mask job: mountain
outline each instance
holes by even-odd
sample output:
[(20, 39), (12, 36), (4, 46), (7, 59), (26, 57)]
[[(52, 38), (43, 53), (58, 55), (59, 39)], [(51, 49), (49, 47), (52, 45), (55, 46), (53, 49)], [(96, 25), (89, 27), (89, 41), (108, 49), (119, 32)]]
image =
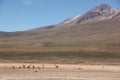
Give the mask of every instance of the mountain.
[(4, 51), (8, 50), (19, 51), (42, 51), (78, 51), (82, 50), (89, 51), (99, 51), (116, 52), (120, 52), (120, 10), (111, 8), (109, 5), (104, 3), (92, 9), (86, 13), (82, 15), (71, 18), (64, 21), (58, 24), (44, 27), (40, 28), (33, 29), (25, 31), (17, 32), (0, 32), (0, 50)]
[(82, 15), (77, 16), (66, 20), (64, 22), (60, 23), (60, 25), (65, 26), (69, 26), (73, 25), (86, 23), (91, 22), (95, 21), (93, 22), (100, 21), (105, 19), (109, 19), (116, 18), (120, 17), (120, 10), (116, 9), (114, 9), (107, 4), (105, 3), (103, 4), (102, 4), (94, 8), (88, 12)]
[[(41, 29), (40, 27), (41, 31), (43, 29), (48, 30), (45, 28), (57, 29), (62, 28), (63, 26), (63, 28), (68, 26), (79, 25), (87, 23), (96, 22), (101, 21), (106, 19), (110, 19), (119, 18), (120, 16), (120, 10), (119, 9), (115, 9), (108, 5), (109, 4), (104, 3), (92, 9), (84, 14), (76, 16), (72, 18), (69, 18), (60, 23), (56, 25), (48, 26)], [(36, 30), (35, 31), (39, 29), (39, 28), (35, 29), (32, 30)]]

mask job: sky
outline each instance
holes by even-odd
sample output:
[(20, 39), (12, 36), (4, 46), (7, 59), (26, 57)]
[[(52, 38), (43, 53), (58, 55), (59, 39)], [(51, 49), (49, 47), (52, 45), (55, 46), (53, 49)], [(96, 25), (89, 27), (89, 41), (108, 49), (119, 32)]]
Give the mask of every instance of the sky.
[(0, 0), (0, 31), (5, 31), (9, 32), (18, 31), (22, 31), (31, 29), (41, 27), (50, 25), (57, 24), (69, 18), (83, 14), (93, 8), (103, 3), (107, 3), (108, 4), (114, 8), (116, 8), (120, 9), (120, 4), (119, 6), (120, 0)]

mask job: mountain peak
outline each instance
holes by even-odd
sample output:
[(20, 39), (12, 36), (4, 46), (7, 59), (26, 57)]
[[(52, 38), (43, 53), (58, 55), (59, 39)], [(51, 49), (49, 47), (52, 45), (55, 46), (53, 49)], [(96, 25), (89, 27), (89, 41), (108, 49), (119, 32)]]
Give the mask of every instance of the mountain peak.
[(112, 9), (111, 6), (110, 7), (107, 3), (103, 3), (103, 4), (96, 6), (98, 7), (93, 8), (93, 11), (98, 11), (111, 10)]
[(105, 19), (109, 19), (116, 18), (120, 17), (120, 10), (116, 9), (114, 9), (106, 3), (102, 3), (104, 4), (101, 4), (97, 6), (89, 11), (82, 15), (71, 18), (65, 21), (61, 24), (60, 25), (64, 26), (68, 26), (77, 24), (81, 24), (85, 23), (94, 22), (100, 21)]
[(111, 8), (111, 6), (106, 3), (101, 3), (103, 4), (98, 5), (98, 7), (102, 7), (109, 8), (107, 7)]

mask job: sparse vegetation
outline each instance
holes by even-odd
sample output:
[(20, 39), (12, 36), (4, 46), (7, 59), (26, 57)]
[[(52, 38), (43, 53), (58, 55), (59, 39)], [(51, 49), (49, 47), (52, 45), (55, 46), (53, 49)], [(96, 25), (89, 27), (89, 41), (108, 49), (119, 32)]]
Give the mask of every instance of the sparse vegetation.
[(24, 62), (22, 63), (50, 63), (57, 64), (55, 63), (60, 64), (105, 64), (112, 65), (112, 64), (116, 65), (120, 65), (120, 55), (119, 53), (115, 53), (99, 52), (83, 52), (85, 51), (77, 52), (31, 52), (27, 51), (29, 52), (13, 51), (9, 51), (7, 52), (0, 52), (0, 62), (6, 62), (6, 63), (10, 62), (14, 63), (18, 62), (17, 63), (19, 62), (20, 63)]
[[(119, 24), (120, 26), (120, 19), (109, 19), (111, 20), (106, 20), (98, 22), (87, 23), (82, 25), (76, 25), (64, 28), (64, 29), (51, 30), (52, 28), (49, 31), (49, 29), (45, 27), (41, 29), (37, 28), (36, 30), (26, 31), (21, 32), (5, 33), (1, 33), (0, 36), (0, 51), (2, 50), (7, 51), (5, 50), (18, 51), (30, 51), (28, 50), (34, 51), (38, 50), (42, 52), (41, 50), (44, 49), (44, 52), (47, 46), (47, 49), (54, 47), (53, 50), (58, 49), (60, 52), (61, 48), (65, 48), (64, 50), (69, 51), (70, 51), (74, 49), (79, 48), (79, 50), (97, 51), (100, 52), (98, 51), (116, 52), (120, 52), (120, 40), (119, 36), (120, 32), (119, 30), (120, 30)], [(69, 47), (69, 50), (66, 50), (66, 46), (67, 47)], [(75, 49), (74, 51), (76, 51)]]

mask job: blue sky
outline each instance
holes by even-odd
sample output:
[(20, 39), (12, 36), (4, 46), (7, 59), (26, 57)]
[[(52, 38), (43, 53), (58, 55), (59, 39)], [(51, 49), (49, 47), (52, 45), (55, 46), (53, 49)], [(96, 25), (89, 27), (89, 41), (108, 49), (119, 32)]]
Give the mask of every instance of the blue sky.
[(0, 0), (0, 31), (9, 31), (7, 32), (16, 31), (20, 31), (35, 28), (49, 25), (56, 24), (68, 18), (74, 17), (75, 16), (80, 15), (86, 12), (94, 7), (103, 3), (107, 3), (111, 6), (115, 8), (116, 8), (120, 9), (120, 4), (119, 6), (120, 0)]

